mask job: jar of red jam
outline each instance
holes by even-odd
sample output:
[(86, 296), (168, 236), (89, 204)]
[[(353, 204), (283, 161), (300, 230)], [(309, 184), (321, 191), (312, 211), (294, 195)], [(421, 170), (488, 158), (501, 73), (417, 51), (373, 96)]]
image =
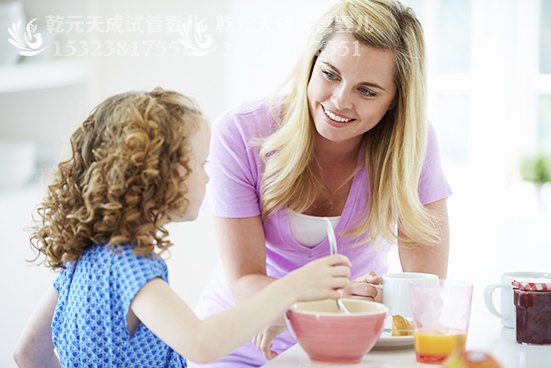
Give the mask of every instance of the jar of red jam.
[(519, 278), (513, 281), (512, 285), (514, 293), (514, 304), (516, 308), (516, 320), (517, 342), (524, 344), (551, 344), (551, 278), (541, 277), (531, 277), (529, 278)]

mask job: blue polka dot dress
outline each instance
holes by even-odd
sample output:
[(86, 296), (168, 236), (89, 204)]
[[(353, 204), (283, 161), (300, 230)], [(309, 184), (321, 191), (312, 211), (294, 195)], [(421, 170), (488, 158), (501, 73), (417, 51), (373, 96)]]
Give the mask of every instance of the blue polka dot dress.
[(135, 255), (129, 245), (119, 247), (119, 254), (114, 254), (109, 245), (103, 244), (93, 246), (80, 260), (67, 263), (54, 284), (59, 296), (52, 323), (53, 341), (63, 367), (186, 367), (186, 360), (174, 351), (141, 323), (130, 340), (126, 321), (130, 305), (134, 297), (141, 287), (154, 278), (160, 277), (168, 282), (168, 270), (166, 264), (162, 259)]

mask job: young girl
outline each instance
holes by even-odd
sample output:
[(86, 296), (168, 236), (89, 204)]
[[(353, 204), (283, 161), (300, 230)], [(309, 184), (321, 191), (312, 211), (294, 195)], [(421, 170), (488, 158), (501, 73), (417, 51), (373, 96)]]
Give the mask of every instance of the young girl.
[(203, 167), (208, 153), (210, 131), (206, 120), (191, 100), (178, 93), (157, 88), (150, 93), (132, 92), (113, 96), (97, 106), (71, 137), (72, 157), (58, 165), (54, 180), (38, 210), (39, 219), (32, 232), (31, 243), (45, 258), (46, 266), (63, 270), (27, 323), (17, 344), (14, 359), (20, 367), (186, 367), (186, 357), (205, 364), (231, 352), (279, 317), (296, 301), (339, 297), (339, 291), (347, 284), (350, 263), (346, 257), (337, 255), (316, 260), (276, 282), (234, 308), (200, 321), (169, 286), (166, 263), (158, 256), (171, 246), (165, 226), (169, 222), (191, 221), (196, 219), (208, 179)]

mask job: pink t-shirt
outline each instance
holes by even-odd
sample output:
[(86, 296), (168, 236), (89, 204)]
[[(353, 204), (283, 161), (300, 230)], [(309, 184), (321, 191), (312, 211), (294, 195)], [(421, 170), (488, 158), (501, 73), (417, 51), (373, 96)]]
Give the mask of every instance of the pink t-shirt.
[[(268, 99), (245, 103), (222, 115), (213, 123), (208, 170), (210, 177), (202, 209), (217, 217), (232, 218), (243, 218), (261, 215), (260, 190), (263, 168), (259, 155), (260, 147), (255, 143), (255, 139), (267, 137), (277, 130), (279, 122), (273, 118)], [(368, 184), (365, 168), (361, 168), (354, 177), (347, 201), (336, 229), (339, 253), (346, 255), (352, 262), (351, 281), (373, 270), (380, 276), (388, 271), (387, 254), (391, 246), (382, 239), (374, 249), (368, 241), (352, 249), (352, 240), (338, 234), (357, 225), (366, 207)], [(267, 275), (279, 278), (313, 260), (329, 255), (330, 251), (327, 239), (315, 247), (309, 247), (298, 244), (291, 235), (287, 213), (284, 208), (272, 216), (268, 222), (262, 219), (265, 234)], [(429, 132), (427, 152), (419, 184), (419, 195), (421, 203), (428, 204), (447, 197), (451, 194), (451, 190), (442, 172), (435, 133), (431, 125)], [(197, 316), (202, 319), (235, 305), (220, 261), (210, 283), (203, 292), (196, 311)], [(207, 366), (212, 367), (246, 367), (263, 365), (267, 362), (257, 348), (249, 342), (227, 356)], [(280, 353), (296, 343), (287, 330), (273, 341), (273, 351)], [(279, 106), (274, 106), (275, 115), (279, 118)], [(191, 367), (199, 365), (189, 361)]]

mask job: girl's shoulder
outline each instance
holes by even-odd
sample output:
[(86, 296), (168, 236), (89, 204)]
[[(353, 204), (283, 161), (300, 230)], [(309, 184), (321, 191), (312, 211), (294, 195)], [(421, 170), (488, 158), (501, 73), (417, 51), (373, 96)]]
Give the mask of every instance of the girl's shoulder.
[(134, 252), (134, 247), (129, 244), (124, 244), (113, 246), (106, 243), (94, 244), (84, 255), (78, 262), (80, 267), (92, 268), (125, 269), (132, 269), (136, 267), (142, 267), (155, 268), (164, 271), (167, 267), (165, 261), (159, 256), (153, 254), (145, 255), (139, 255)]

